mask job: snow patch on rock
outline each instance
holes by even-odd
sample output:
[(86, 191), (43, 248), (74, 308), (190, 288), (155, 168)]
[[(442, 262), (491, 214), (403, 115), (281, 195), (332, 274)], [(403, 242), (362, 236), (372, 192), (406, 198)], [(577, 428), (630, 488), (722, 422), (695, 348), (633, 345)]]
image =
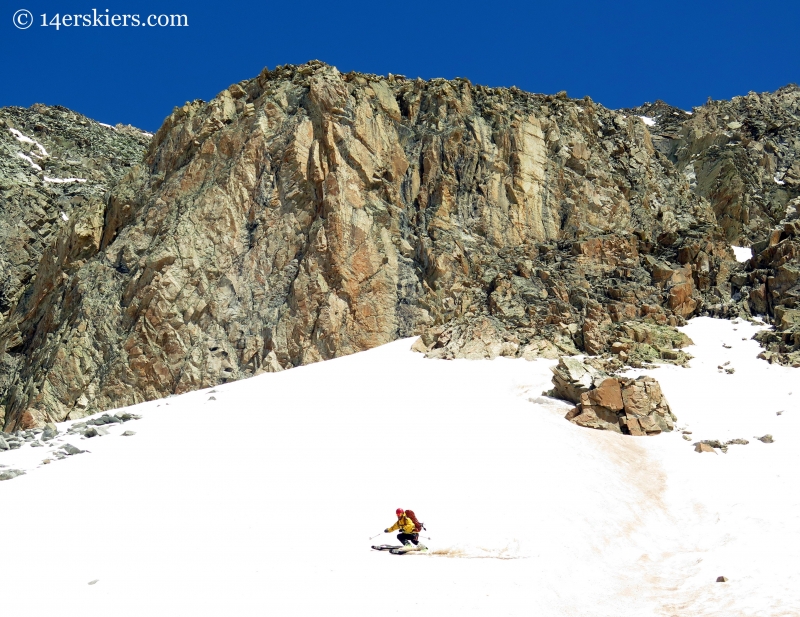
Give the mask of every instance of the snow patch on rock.
[(19, 141), (23, 143), (29, 143), (34, 145), (38, 148), (41, 153), (41, 157), (48, 157), (49, 155), (44, 147), (38, 142), (25, 135), (18, 130), (13, 128), (9, 128), (9, 130), (15, 138)]
[(43, 181), (51, 183), (68, 183), (75, 182), (82, 183), (86, 182), (86, 179), (78, 178), (52, 178), (44, 175)]
[(749, 260), (752, 256), (752, 249), (749, 247), (731, 246), (731, 247), (738, 262), (745, 262)]
[(35, 170), (40, 171), (43, 169), (37, 164), (28, 156), (24, 154), (21, 152), (17, 152), (17, 156), (22, 159), (28, 162)]

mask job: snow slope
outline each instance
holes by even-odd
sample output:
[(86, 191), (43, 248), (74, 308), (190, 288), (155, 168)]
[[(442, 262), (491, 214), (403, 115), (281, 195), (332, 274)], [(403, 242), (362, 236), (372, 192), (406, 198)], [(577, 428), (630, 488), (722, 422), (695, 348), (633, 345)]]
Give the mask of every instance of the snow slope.
[[(583, 429), (562, 419), (569, 406), (540, 395), (550, 386), (550, 360), (433, 361), (409, 351), (412, 340), (403, 340), (364, 353), (129, 408), (143, 419), (113, 427), (111, 436), (65, 440), (90, 452), (40, 466), (49, 449), (25, 447), (0, 454), (0, 463), (29, 473), (0, 484), (0, 503), (4, 532), (0, 548), (4, 614), (11, 615), (366, 615), (540, 615), (547, 616), (800, 615), (800, 513), (799, 478), (800, 390), (790, 395), (798, 371), (758, 361), (753, 325), (699, 318), (684, 329), (694, 341), (692, 368), (662, 367), (648, 372), (659, 379), (681, 426), (694, 432), (690, 443), (677, 432), (645, 439)], [(393, 523), (395, 507), (412, 508), (427, 525), (431, 554), (396, 556), (369, 550), (370, 543), (394, 543), (394, 535), (368, 539)], [(747, 438), (749, 445), (731, 445), (727, 454), (694, 453), (693, 440)], [(732, 376), (716, 368), (727, 360), (737, 370)], [(770, 445), (752, 439), (767, 432), (776, 439)]]

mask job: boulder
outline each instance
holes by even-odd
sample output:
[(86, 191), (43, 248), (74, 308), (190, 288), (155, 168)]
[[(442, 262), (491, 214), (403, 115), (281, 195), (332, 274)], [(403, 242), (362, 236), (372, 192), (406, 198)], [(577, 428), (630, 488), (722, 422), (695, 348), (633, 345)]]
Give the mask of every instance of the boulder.
[(25, 474), (25, 471), (21, 470), (13, 469), (8, 470), (0, 473), (0, 481), (6, 481)]
[(554, 389), (552, 395), (576, 403), (576, 407), (567, 412), (566, 419), (581, 426), (637, 436), (658, 434), (664, 431), (673, 431), (676, 419), (656, 380), (646, 375), (633, 379), (608, 374), (576, 358), (561, 357), (557, 366), (552, 368)]

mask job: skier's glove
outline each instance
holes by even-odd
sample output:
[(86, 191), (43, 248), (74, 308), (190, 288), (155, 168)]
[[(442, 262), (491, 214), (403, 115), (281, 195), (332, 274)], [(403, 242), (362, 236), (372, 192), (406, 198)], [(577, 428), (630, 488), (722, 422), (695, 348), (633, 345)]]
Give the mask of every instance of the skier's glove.
[(389, 529), (388, 528), (384, 530), (384, 533), (389, 533)]

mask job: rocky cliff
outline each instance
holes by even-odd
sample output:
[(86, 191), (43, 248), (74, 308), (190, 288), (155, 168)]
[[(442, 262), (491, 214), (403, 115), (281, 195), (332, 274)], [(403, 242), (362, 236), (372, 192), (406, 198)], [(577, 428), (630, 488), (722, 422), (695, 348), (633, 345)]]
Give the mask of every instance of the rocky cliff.
[[(465, 80), (420, 80), (338, 72), (334, 67), (315, 62), (263, 71), (257, 78), (231, 86), (209, 102), (196, 101), (175, 109), (149, 144), (139, 164), (107, 167), (109, 190), (67, 212), (70, 224), (53, 227), (34, 274), (14, 288), (0, 331), (5, 387), (0, 396), (7, 431), (352, 353), (405, 336), (424, 334), (416, 348), (434, 357), (552, 356), (565, 353), (614, 353), (628, 362), (681, 359), (682, 336), (671, 328), (696, 313), (740, 314), (750, 307), (732, 296), (731, 275), (744, 273), (729, 251), (730, 230), (719, 224), (719, 203), (701, 191), (681, 163), (679, 148), (634, 113), (608, 110), (591, 101), (476, 86)], [(697, 111), (696, 119), (677, 117), (684, 140), (694, 139), (687, 123), (712, 123)], [(111, 137), (132, 139), (125, 147), (135, 159), (141, 139), (117, 132)]]
[[(17, 369), (28, 350), (24, 347), (17, 323), (25, 322), (27, 315), (18, 313), (9, 321), (13, 309), (24, 303), (27, 295), (33, 292), (40, 268), (45, 272), (48, 259), (52, 260), (54, 246), (60, 237), (70, 237), (74, 243), (71, 249), (76, 258), (71, 265), (78, 265), (82, 259), (96, 254), (98, 244), (91, 230), (102, 224), (105, 194), (115, 181), (140, 161), (151, 136), (132, 127), (103, 125), (64, 108), (36, 104), (29, 109), (11, 107), (0, 109), (0, 332), (4, 333), (0, 346), (0, 425), (8, 395), (17, 385)], [(59, 284), (61, 275), (65, 280), (70, 271), (66, 270), (62, 273), (50, 272), (49, 284)]]
[(711, 101), (689, 113), (670, 106), (660, 101), (627, 111), (648, 118), (655, 147), (671, 161), (686, 178), (695, 193), (709, 201), (727, 238), (734, 243), (746, 246), (764, 239), (766, 230), (780, 222), (790, 201), (800, 196), (800, 88), (793, 84), (772, 93), (752, 93), (729, 100)]

